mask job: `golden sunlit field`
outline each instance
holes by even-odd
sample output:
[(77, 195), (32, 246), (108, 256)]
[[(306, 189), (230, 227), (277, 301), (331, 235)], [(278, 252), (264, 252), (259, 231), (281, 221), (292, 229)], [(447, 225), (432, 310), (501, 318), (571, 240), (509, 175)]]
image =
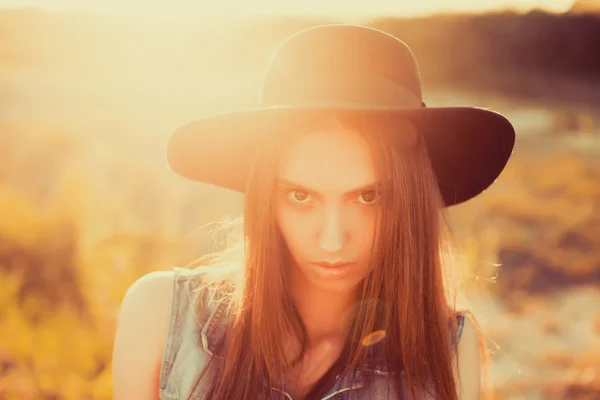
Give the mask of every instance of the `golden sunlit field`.
[[(185, 265), (219, 246), (210, 233), (211, 222), (240, 214), (243, 198), (238, 194), (185, 181), (167, 169), (164, 151), (167, 136), (177, 125), (206, 113), (251, 106), (270, 51), (283, 37), (301, 28), (328, 21), (285, 19), (200, 21), (196, 23), (130, 23), (122, 19), (81, 14), (50, 14), (34, 11), (0, 11), (0, 283), (0, 399), (110, 399), (112, 394), (110, 361), (117, 309), (129, 284), (146, 272)], [(513, 158), (495, 186), (474, 200), (449, 211), (454, 231), (462, 250), (460, 269), (466, 296), (486, 334), (492, 354), (491, 376), (496, 399), (600, 399), (600, 136), (600, 86), (599, 57), (591, 50), (600, 48), (600, 17), (589, 15), (553, 15), (535, 12), (524, 15), (503, 13), (475, 16), (443, 16), (404, 20), (382, 19), (367, 22), (406, 39), (422, 64), (425, 99), (428, 105), (474, 105), (502, 111), (515, 123), (518, 139)]]

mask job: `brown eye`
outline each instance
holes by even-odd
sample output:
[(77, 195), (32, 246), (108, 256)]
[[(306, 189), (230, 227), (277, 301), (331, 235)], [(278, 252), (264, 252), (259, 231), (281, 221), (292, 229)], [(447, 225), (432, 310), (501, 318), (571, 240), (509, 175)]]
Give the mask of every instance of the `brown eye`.
[(288, 193), (288, 197), (292, 202), (299, 203), (303, 203), (301, 204), (307, 203), (310, 198), (309, 194), (305, 192), (293, 190), (289, 192)]
[(369, 190), (362, 193), (359, 198), (359, 202), (366, 204), (372, 204), (377, 200), (378, 194), (376, 190)]

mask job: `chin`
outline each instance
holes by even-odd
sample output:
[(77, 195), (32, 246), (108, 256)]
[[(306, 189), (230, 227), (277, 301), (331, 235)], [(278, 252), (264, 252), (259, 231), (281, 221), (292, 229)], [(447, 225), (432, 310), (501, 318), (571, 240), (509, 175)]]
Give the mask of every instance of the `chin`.
[(334, 278), (324, 278), (315, 274), (310, 274), (312, 275), (306, 277), (309, 285), (319, 290), (334, 293), (346, 293), (355, 289), (359, 284), (363, 280), (351, 275), (346, 277)]
[(314, 287), (322, 291), (333, 293), (343, 294), (352, 291), (356, 288), (358, 284), (353, 282), (315, 282)]
[(316, 289), (320, 291), (340, 294), (349, 292), (355, 289), (364, 279), (366, 275), (358, 265), (352, 265), (337, 269), (324, 268), (307, 262), (300, 264), (296, 264), (295, 270), (292, 274), (293, 279), (297, 279), (304, 282), (299, 284), (307, 289)]

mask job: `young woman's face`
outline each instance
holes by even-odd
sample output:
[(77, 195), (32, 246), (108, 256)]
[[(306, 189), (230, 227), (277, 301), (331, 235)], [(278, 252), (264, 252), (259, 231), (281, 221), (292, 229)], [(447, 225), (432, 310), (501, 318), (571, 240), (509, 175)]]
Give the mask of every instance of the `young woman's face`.
[(357, 133), (340, 126), (327, 129), (317, 130), (300, 136), (286, 148), (278, 173), (277, 222), (295, 263), (291, 266), (293, 279), (304, 279), (306, 283), (323, 290), (341, 292), (355, 288), (369, 273), (370, 259), (377, 222), (377, 210), (379, 201), (378, 182), (371, 152), (366, 140)]

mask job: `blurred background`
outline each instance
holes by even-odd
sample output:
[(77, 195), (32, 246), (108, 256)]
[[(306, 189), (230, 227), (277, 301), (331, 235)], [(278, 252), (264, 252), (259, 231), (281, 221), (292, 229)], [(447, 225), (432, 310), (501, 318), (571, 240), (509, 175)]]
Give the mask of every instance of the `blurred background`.
[(327, 22), (359, 23), (381, 28), (411, 45), (421, 66), (425, 102), (430, 106), (475, 105), (504, 113), (516, 126), (518, 138), (513, 158), (495, 186), (477, 198), (449, 211), (457, 241), (461, 248), (462, 287), (488, 339), (491, 352), (491, 381), (497, 399), (600, 399), (600, 63), (600, 0), (447, 0), (343, 2), (307, 0), (293, 4), (265, 0), (220, 2), (105, 0), (3, 0), (0, 11), (0, 399), (111, 399), (111, 350), (118, 307), (128, 286), (146, 272), (184, 265), (215, 248), (210, 223), (240, 213), (243, 199), (238, 194), (185, 181), (167, 169), (163, 150), (167, 136), (177, 126), (198, 115), (253, 106), (261, 74), (271, 51), (281, 39), (300, 29)]

